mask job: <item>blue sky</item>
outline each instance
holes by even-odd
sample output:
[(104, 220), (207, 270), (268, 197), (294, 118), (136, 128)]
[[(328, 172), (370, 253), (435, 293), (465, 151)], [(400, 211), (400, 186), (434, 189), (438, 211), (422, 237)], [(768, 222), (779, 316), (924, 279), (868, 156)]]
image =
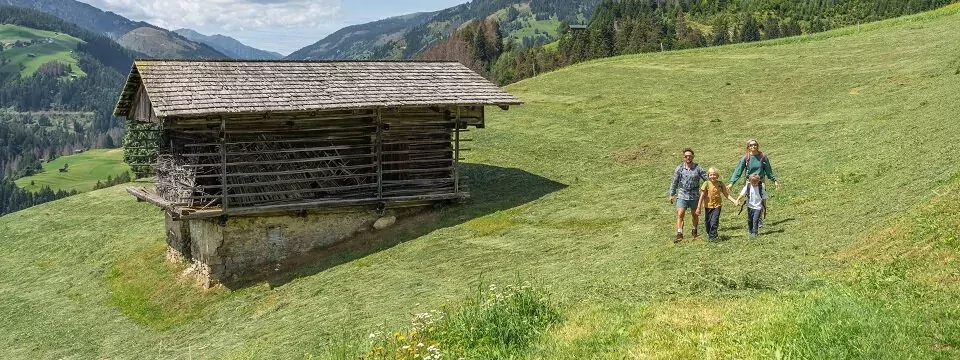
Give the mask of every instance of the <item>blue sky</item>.
[(285, 55), (317, 41), (343, 27), (410, 13), (445, 9), (469, 1), (465, 0), (365, 0), (359, 1), (339, 0), (119, 0), (80, 0), (106, 11), (111, 11), (133, 20), (143, 21), (172, 30), (183, 28), (190, 28), (206, 35), (221, 34), (233, 37), (250, 46), (266, 50), (279, 52)]

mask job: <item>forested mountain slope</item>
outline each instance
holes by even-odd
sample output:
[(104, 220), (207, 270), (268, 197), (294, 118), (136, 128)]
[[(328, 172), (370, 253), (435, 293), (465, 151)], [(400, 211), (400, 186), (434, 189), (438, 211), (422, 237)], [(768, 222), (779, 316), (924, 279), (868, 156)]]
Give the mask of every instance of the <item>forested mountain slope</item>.
[(9, 5), (33, 9), (49, 14), (93, 32), (105, 35), (111, 39), (120, 43), (128, 49), (152, 57), (197, 58), (227, 58), (225, 55), (204, 44), (191, 41), (172, 32), (144, 22), (137, 22), (111, 12), (105, 12), (91, 5), (74, 0), (0, 0), (0, 5)]
[(531, 45), (537, 43), (545, 43), (557, 38), (561, 22), (579, 23), (587, 19), (599, 0), (576, 0), (572, 1), (550, 0), (476, 0), (436, 12), (412, 14), (344, 28), (320, 41), (288, 55), (288, 59), (357, 59), (362, 58), (385, 59), (410, 59), (416, 57), (467, 23), (491, 18), (498, 21), (505, 38), (520, 45)]
[[(7, 30), (4, 36), (35, 37), (29, 41), (19, 41), (0, 53), (0, 85), (0, 181), (6, 182), (41, 170), (41, 161), (72, 153), (76, 150), (93, 147), (113, 147), (119, 145), (123, 135), (123, 122), (111, 115), (117, 96), (135, 55), (105, 36), (91, 32), (47, 14), (24, 8), (0, 6), (0, 26)], [(20, 208), (31, 205), (30, 201), (18, 201), (16, 206), (5, 204), (6, 209)], [(32, 72), (28, 71), (35, 61), (43, 62)], [(0, 198), (0, 202), (13, 201), (9, 198)]]
[(403, 37), (411, 28), (422, 25), (431, 19), (437, 13), (433, 12), (425, 12), (393, 17), (365, 24), (349, 26), (339, 30), (315, 43), (298, 50), (288, 55), (286, 59), (303, 60), (315, 59), (319, 60), (328, 59), (360, 59), (371, 58), (376, 48)]

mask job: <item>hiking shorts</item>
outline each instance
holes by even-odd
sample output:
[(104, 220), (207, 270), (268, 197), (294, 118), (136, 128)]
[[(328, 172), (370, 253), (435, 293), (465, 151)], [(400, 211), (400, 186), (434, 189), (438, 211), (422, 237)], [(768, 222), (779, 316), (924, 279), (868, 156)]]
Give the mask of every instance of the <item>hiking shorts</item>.
[(698, 204), (698, 200), (689, 200), (677, 199), (676, 202), (676, 207), (679, 209), (683, 208), (690, 209), (692, 210), (696, 208)]

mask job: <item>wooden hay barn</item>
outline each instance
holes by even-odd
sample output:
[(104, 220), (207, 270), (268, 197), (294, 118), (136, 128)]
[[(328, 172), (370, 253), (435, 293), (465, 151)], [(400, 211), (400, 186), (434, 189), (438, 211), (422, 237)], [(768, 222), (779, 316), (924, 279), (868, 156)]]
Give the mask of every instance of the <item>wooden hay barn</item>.
[[(167, 216), (168, 240), (175, 255), (208, 265), (207, 273), (216, 279), (237, 271), (218, 272), (209, 261), (197, 258), (197, 244), (214, 232), (226, 246), (234, 219), (260, 217), (231, 233), (254, 232), (267, 243), (262, 252), (273, 252), (264, 258), (233, 260), (249, 265), (281, 259), (293, 253), (325, 245), (349, 236), (349, 228), (321, 241), (308, 239), (311, 233), (329, 231), (329, 224), (323, 229), (299, 229), (301, 239), (294, 239), (289, 224), (280, 227), (280, 233), (264, 218), (288, 216), (303, 218), (316, 210), (354, 208), (356, 213), (371, 213), (348, 226), (362, 228), (394, 208), (467, 198), (468, 190), (459, 172), (463, 138), (469, 127), (484, 127), (484, 106), (494, 105), (503, 109), (522, 102), (457, 62), (262, 61), (135, 60), (114, 114), (136, 122), (154, 124), (157, 156), (152, 164), (156, 177), (156, 189), (129, 188), (130, 194), (163, 208)], [(296, 249), (275, 249), (293, 240)]]

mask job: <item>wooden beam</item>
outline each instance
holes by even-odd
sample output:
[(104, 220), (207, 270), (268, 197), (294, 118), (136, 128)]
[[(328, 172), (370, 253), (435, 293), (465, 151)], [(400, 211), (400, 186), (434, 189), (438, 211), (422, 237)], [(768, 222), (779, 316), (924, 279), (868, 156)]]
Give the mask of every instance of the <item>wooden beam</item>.
[[(258, 176), (288, 175), (297, 174), (314, 173), (327, 170), (351, 170), (367, 168), (374, 168), (377, 164), (367, 164), (365, 165), (348, 166), (332, 168), (315, 168), (279, 171), (263, 172), (239, 173), (235, 173), (227, 174), (227, 177)], [(212, 175), (197, 175), (196, 178), (214, 178), (222, 176), (219, 174)]]
[[(281, 143), (302, 143), (315, 142), (338, 141), (369, 138), (372, 135), (369, 133), (361, 133), (363, 134), (349, 135), (334, 135), (319, 137), (311, 137), (287, 139), (265, 140), (235, 141), (225, 143), (229, 146), (256, 144)], [(219, 143), (199, 143), (195, 144), (185, 144), (184, 147), (198, 147), (219, 146)]]
[(454, 133), (455, 133), (454, 142), (454, 153), (453, 158), (454, 162), (453, 167), (454, 189), (454, 193), (459, 193), (459, 170), (460, 146), (459, 142), (460, 132), (460, 106), (457, 106), (456, 123)]
[[(254, 182), (247, 182), (235, 184), (227, 184), (227, 188), (237, 188), (259, 186), (294, 184), (327, 181), (360, 178), (367, 178), (375, 176), (375, 173), (362, 173), (356, 174), (334, 176), (301, 178), (294, 179)], [(198, 190), (215, 189), (219, 189), (223, 187), (222, 185), (201, 185), (203, 186), (185, 187), (182, 189), (193, 189)]]
[(457, 167), (445, 167), (443, 168), (427, 168), (421, 169), (413, 168), (394, 170), (385, 170), (381, 173), (425, 173), (433, 172), (448, 171), (455, 170)]
[[(222, 165), (227, 166), (267, 165), (296, 164), (327, 161), (331, 161), (349, 159), (357, 159), (370, 158), (374, 156), (374, 154), (357, 154), (355, 155), (347, 155), (331, 156), (315, 158), (284, 160), (245, 161), (217, 164), (211, 163), (205, 164), (183, 165), (184, 168), (208, 168)], [(322, 166), (316, 169), (324, 169)], [(328, 168), (332, 170), (336, 168)]]
[(231, 198), (240, 198), (260, 196), (285, 195), (298, 194), (305, 194), (321, 192), (338, 191), (352, 190), (373, 188), (379, 185), (371, 183), (371, 184), (352, 185), (348, 186), (331, 187), (287, 190), (262, 192), (237, 193), (226, 195), (200, 195), (185, 197), (188, 199), (213, 199), (222, 197)]
[[(221, 125), (220, 142), (221, 164), (221, 184), (227, 184), (227, 156), (226, 147), (227, 137), (225, 116), (220, 116)], [(225, 187), (221, 192), (221, 206), (225, 211), (228, 209), (229, 189)]]
[[(343, 145), (339, 146), (312, 147), (306, 148), (283, 149), (273, 150), (253, 151), (245, 152), (228, 152), (226, 156), (239, 156), (257, 154), (263, 154), (267, 155), (272, 154), (284, 154), (302, 152), (312, 152), (327, 151), (344, 150), (369, 149), (373, 147), (373, 145)], [(200, 157), (221, 155), (221, 153), (217, 153), (205, 153), (183, 154), (181, 155), (185, 157)]]
[(126, 192), (141, 200), (155, 205), (165, 210), (172, 212), (177, 212), (173, 202), (164, 199), (158, 195), (149, 191), (144, 188), (126, 187)]
[(380, 108), (377, 108), (376, 113), (376, 121), (377, 125), (376, 138), (376, 144), (375, 149), (377, 169), (376, 171), (377, 175), (377, 198), (382, 200), (383, 188), (383, 168), (382, 170), (383, 163), (382, 159), (383, 155), (383, 131), (382, 112)]
[(250, 215), (262, 213), (316, 209), (316, 208), (347, 207), (355, 206), (372, 205), (384, 202), (388, 205), (401, 205), (405, 203), (411, 203), (426, 202), (444, 200), (456, 200), (468, 198), (469, 194), (465, 193), (454, 194), (453, 192), (446, 194), (441, 194), (406, 196), (391, 197), (382, 199), (376, 198), (370, 198), (339, 200), (323, 200), (302, 202), (286, 204), (269, 205), (248, 207), (236, 207), (232, 208), (227, 211), (217, 210), (197, 212), (181, 216), (181, 219), (187, 220), (192, 219), (214, 218), (223, 215)]

